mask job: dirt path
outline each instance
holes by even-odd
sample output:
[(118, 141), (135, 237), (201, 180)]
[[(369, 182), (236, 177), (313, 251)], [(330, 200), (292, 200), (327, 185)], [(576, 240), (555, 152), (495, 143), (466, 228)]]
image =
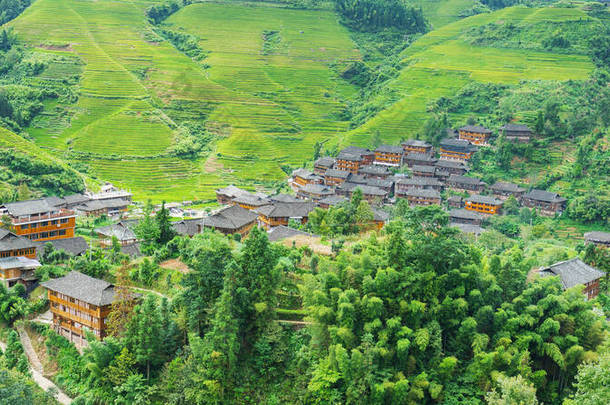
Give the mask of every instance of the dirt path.
[(171, 297), (168, 296), (153, 290), (146, 289), (138, 287), (129, 286), (128, 288), (133, 290), (145, 292), (154, 294), (162, 298), (166, 298), (171, 301)]
[(19, 333), (20, 339), (26, 355), (29, 361), (31, 374), (34, 381), (45, 391), (52, 387), (53, 387), (57, 390), (57, 394), (56, 398), (59, 403), (66, 405), (71, 404), (72, 399), (64, 393), (51, 381), (43, 376), (43, 367), (32, 345), (28, 334), (22, 327), (18, 327), (17, 329)]

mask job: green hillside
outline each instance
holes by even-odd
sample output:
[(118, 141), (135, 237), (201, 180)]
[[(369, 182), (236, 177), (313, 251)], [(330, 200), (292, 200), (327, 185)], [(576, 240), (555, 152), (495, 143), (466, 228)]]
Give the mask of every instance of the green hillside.
[(553, 80), (585, 79), (594, 67), (587, 55), (548, 52), (539, 50), (505, 48), (474, 45), (468, 42), (468, 30), (491, 23), (525, 25), (535, 23), (545, 23), (580, 21), (585, 24), (600, 24), (590, 19), (582, 10), (571, 8), (537, 8), (514, 7), (490, 13), (476, 15), (444, 26), (425, 35), (408, 48), (403, 54), (403, 62), (406, 66), (398, 77), (387, 84), (387, 91), (371, 103), (385, 104), (390, 97), (398, 100), (365, 124), (349, 133), (346, 143), (353, 142), (368, 143), (371, 136), (378, 130), (388, 142), (414, 136), (421, 129), (428, 118), (427, 105), (438, 97), (451, 95), (465, 85), (474, 81), (483, 82), (515, 84), (522, 80), (530, 79)]

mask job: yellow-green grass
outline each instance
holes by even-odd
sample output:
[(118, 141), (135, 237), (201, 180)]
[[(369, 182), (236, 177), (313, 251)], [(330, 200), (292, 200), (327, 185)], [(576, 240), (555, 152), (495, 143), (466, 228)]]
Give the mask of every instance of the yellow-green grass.
[(460, 12), (471, 9), (476, 2), (473, 0), (413, 0), (412, 3), (421, 8), (426, 18), (431, 24), (433, 29), (437, 29), (445, 25), (460, 19)]
[[(249, 180), (266, 180), (283, 178), (284, 174), (280, 169), (280, 163), (298, 163), (311, 158), (314, 142), (333, 138), (347, 129), (347, 123), (338, 121), (332, 114), (337, 114), (344, 105), (340, 100), (353, 96), (355, 90), (337, 77), (329, 68), (330, 63), (347, 61), (359, 58), (359, 54), (344, 27), (338, 24), (336, 14), (326, 10), (295, 10), (278, 8), (270, 5), (247, 6), (243, 4), (222, 4), (207, 3), (189, 5), (165, 21), (170, 29), (186, 31), (201, 38), (200, 46), (210, 53), (206, 61), (211, 67), (207, 72), (211, 80), (243, 96), (245, 100), (239, 103), (232, 100), (223, 101), (210, 117), (210, 121), (230, 124), (230, 136), (218, 143), (219, 162), (234, 171), (235, 176)], [(279, 45), (267, 54), (263, 54), (264, 30), (278, 31), (281, 39)]]
[(475, 26), (496, 22), (513, 22), (517, 24), (534, 21), (569, 21), (582, 19), (583, 23), (589, 18), (579, 9), (568, 9), (512, 7), (492, 13), (482, 14), (449, 24), (422, 37), (403, 52), (404, 62), (407, 66), (387, 87), (400, 94), (400, 100), (384, 110), (361, 127), (349, 133), (342, 142), (367, 144), (374, 133), (379, 130), (385, 141), (392, 142), (404, 138), (412, 137), (421, 130), (429, 115), (426, 110), (428, 104), (439, 97), (451, 95), (464, 85), (473, 81), (514, 84), (526, 79), (556, 80), (585, 79), (593, 68), (590, 58), (580, 55), (560, 54), (519, 49), (505, 49), (469, 45), (463, 36), (464, 32)]

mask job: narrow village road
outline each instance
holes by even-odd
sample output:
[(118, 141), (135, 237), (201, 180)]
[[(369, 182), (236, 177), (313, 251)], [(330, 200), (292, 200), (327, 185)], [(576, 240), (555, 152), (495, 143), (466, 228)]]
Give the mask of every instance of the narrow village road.
[[(72, 404), (72, 399), (63, 392), (50, 380), (43, 376), (43, 367), (32, 345), (28, 334), (22, 327), (18, 327), (19, 336), (26, 355), (29, 361), (31, 374), (34, 381), (45, 391), (52, 387), (56, 388), (57, 394), (56, 398), (59, 403), (65, 405)], [(5, 346), (4, 344), (3, 350), (5, 350)]]

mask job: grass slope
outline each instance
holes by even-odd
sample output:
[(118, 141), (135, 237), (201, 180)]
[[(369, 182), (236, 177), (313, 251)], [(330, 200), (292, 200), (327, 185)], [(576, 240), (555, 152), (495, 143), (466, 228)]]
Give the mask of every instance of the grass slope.
[(495, 12), (477, 15), (446, 25), (423, 36), (403, 53), (405, 67), (398, 77), (388, 84), (389, 90), (400, 94), (400, 100), (387, 108), (365, 124), (349, 133), (344, 142), (367, 144), (371, 136), (378, 130), (388, 142), (414, 136), (422, 127), (429, 115), (425, 109), (428, 103), (439, 97), (451, 95), (466, 84), (473, 81), (500, 83), (514, 83), (526, 79), (560, 80), (585, 79), (593, 67), (589, 58), (585, 56), (518, 49), (471, 46), (464, 37), (464, 33), (473, 27), (491, 23), (511, 21), (515, 24), (525, 24), (529, 22), (541, 22), (589, 20), (588, 16), (578, 9), (512, 7)]

